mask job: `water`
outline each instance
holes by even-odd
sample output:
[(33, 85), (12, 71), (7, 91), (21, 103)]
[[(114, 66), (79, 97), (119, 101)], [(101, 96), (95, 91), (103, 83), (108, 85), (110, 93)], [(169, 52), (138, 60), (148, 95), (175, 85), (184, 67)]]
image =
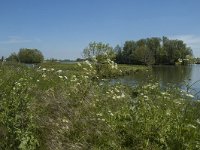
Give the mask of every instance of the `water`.
[(152, 71), (141, 73), (143, 72), (139, 72), (131, 76), (126, 76), (122, 78), (118, 79), (122, 82), (126, 84), (132, 85), (141, 84), (151, 79), (156, 81), (160, 83), (161, 86), (168, 86), (169, 84), (174, 85), (184, 90), (187, 90), (187, 87), (190, 86), (189, 91), (190, 92), (198, 98), (200, 98), (200, 65), (190, 65), (186, 66), (153, 66)]

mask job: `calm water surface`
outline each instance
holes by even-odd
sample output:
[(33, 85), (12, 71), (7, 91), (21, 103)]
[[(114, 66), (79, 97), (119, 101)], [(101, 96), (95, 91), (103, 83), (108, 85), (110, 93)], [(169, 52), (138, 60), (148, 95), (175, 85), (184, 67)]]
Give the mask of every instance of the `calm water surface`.
[[(127, 84), (132, 85), (141, 84), (144, 82), (151, 80), (151, 79), (156, 81), (160, 83), (162, 87), (163, 86), (167, 86), (170, 84), (177, 86), (184, 90), (186, 90), (186, 85), (192, 85), (190, 89), (190, 91), (194, 96), (196, 93), (196, 98), (200, 98), (200, 71), (200, 65), (190, 65), (186, 66), (153, 66), (152, 71), (142, 73), (140, 72), (135, 74), (131, 76), (126, 76), (122, 78), (119, 79), (121, 82)], [(199, 81), (199, 82), (195, 83), (197, 81)]]

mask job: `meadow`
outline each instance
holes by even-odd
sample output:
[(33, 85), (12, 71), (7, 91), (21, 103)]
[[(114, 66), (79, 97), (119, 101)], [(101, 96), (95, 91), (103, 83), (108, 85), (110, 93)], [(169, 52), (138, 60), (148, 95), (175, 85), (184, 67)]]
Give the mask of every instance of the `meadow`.
[(162, 149), (167, 150), (196, 150), (200, 149), (200, 100), (194, 100), (192, 95), (173, 86), (164, 89), (160, 87), (160, 84), (150, 79), (147, 83), (131, 87), (117, 82), (112, 84), (107, 80), (110, 78), (147, 70), (148, 67), (122, 65), (118, 65), (110, 60), (106, 63), (102, 65), (91, 63), (87, 61), (81, 63), (73, 64), (45, 63), (37, 65), (33, 68), (20, 64), (0, 64), (0, 149), (5, 150), (83, 150), (92, 149), (96, 150), (100, 149), (127, 150), (131, 149), (142, 150), (158, 150)]

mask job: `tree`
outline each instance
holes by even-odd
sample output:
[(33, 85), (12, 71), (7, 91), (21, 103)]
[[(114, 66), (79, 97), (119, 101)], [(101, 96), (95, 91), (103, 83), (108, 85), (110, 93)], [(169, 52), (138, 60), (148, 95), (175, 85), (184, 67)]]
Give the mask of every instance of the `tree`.
[(122, 54), (123, 58), (123, 63), (128, 64), (132, 64), (137, 63), (137, 60), (134, 60), (134, 53), (136, 49), (137, 46), (135, 41), (126, 41), (124, 45)]
[(139, 64), (141, 64), (150, 65), (155, 63), (155, 59), (153, 50), (150, 49), (147, 44), (147, 39), (142, 39), (136, 42), (137, 46), (137, 47), (134, 53), (134, 57), (136, 61), (137, 60)]
[(123, 49), (118, 51), (116, 55), (117, 57), (116, 56), (117, 63), (132, 64), (143, 64), (147, 65), (160, 64), (175, 64), (178, 60), (182, 60), (186, 58), (186, 56), (190, 58), (192, 57), (192, 49), (185, 44), (182, 40), (171, 40), (166, 37), (162, 37), (162, 39), (160, 38), (155, 37), (151, 38), (141, 39), (137, 41), (125, 41), (125, 43)]
[(151, 53), (152, 57), (154, 60), (151, 61), (154, 62), (156, 64), (160, 63), (159, 62), (159, 52), (161, 48), (161, 43), (160, 45), (161, 39), (160, 38), (154, 37), (152, 38), (147, 38), (146, 40), (146, 44), (148, 48)]
[(116, 62), (119, 63), (123, 63), (122, 49), (118, 44), (114, 49), (114, 51), (116, 55)]
[(17, 54), (15, 53), (11, 53), (9, 57), (5, 59), (7, 60), (6, 61), (20, 62), (19, 61), (19, 59)]
[(101, 63), (106, 59), (108, 58), (113, 60), (115, 58), (115, 54), (113, 49), (110, 45), (109, 47), (109, 44), (105, 44), (101, 42), (91, 42), (83, 51), (84, 58), (92, 60), (94, 58), (96, 58), (98, 63), (100, 63), (101, 61)]
[(44, 59), (44, 57), (42, 53), (40, 53), (42, 52), (36, 49), (32, 49), (22, 48), (24, 49), (20, 49), (18, 53), (18, 57), (20, 61), (20, 62), (25, 63), (41, 63)]

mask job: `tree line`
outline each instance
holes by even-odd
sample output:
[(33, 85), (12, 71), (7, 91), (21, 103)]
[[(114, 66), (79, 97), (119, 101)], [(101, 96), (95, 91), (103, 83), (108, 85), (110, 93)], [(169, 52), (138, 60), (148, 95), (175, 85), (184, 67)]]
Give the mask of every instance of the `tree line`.
[[(187, 62), (193, 58), (192, 49), (185, 44), (182, 40), (172, 40), (166, 37), (159, 38), (157, 37), (153, 37), (151, 38), (141, 39), (136, 41), (130, 40), (125, 42), (123, 46), (118, 45), (114, 48), (108, 44), (105, 44), (101, 42), (91, 42), (83, 51), (84, 59), (91, 59), (95, 57), (98, 61), (102, 63), (105, 59), (109, 58), (113, 60), (119, 64), (126, 64), (149, 65), (157, 65), (162, 64), (173, 65), (177, 62), (183, 64), (181, 63)], [(41, 51), (35, 49), (21, 48), (18, 53), (13, 53), (5, 60), (9, 61), (13, 61), (25, 63), (40, 63), (44, 61), (44, 57)]]
[(154, 37), (152, 38), (141, 39), (137, 41), (126, 41), (123, 47), (117, 46), (115, 47), (116, 57), (116, 62), (122, 64), (140, 64), (147, 65), (170, 64), (174, 64), (177, 62), (181, 62), (188, 59), (192, 57), (192, 49), (185, 44), (182, 40), (170, 40), (169, 38), (165, 37), (160, 38)]

